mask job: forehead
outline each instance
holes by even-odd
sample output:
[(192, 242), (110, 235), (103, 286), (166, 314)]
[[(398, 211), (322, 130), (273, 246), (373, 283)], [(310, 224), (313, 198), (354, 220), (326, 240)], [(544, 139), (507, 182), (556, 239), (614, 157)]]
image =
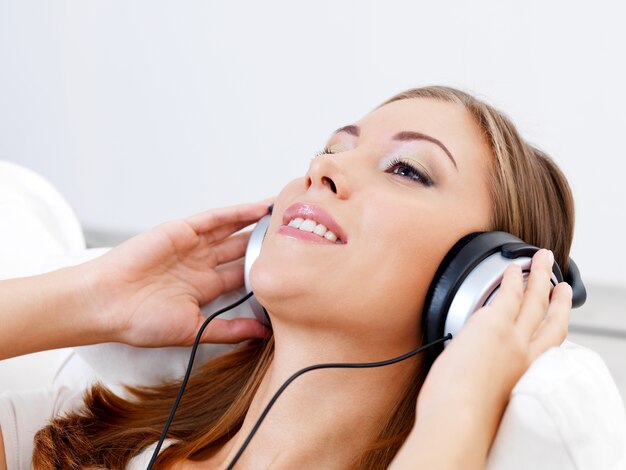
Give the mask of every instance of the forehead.
[(450, 151), (456, 160), (460, 170), (464, 167), (478, 163), (487, 164), (490, 160), (491, 151), (482, 130), (473, 117), (462, 105), (428, 98), (412, 98), (392, 102), (374, 110), (355, 123), (361, 130), (360, 139), (378, 141), (389, 138), (398, 132), (407, 131), (413, 131), (423, 133), (440, 140)]

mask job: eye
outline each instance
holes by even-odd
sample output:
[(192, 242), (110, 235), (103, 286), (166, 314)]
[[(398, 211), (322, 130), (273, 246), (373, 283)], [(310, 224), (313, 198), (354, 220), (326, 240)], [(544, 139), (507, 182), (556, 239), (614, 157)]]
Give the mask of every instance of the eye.
[(337, 153), (333, 150), (328, 148), (325, 148), (321, 150), (318, 150), (315, 154), (313, 158), (315, 158), (325, 154), (333, 154)]
[(395, 158), (388, 166), (386, 170), (391, 173), (405, 177), (424, 185), (424, 186), (429, 187), (434, 184), (433, 180), (422, 171), (418, 170), (415, 166), (408, 162)]

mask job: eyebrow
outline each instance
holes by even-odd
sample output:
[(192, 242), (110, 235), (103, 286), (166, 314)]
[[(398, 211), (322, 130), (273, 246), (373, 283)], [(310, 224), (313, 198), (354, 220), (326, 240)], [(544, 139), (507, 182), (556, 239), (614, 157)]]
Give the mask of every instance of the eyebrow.
[[(440, 147), (446, 154), (458, 172), (458, 167), (456, 161), (449, 150), (447, 148), (440, 140), (422, 133), (413, 131), (402, 131), (393, 136), (393, 140), (401, 141), (422, 140), (428, 141)], [(358, 137), (360, 134), (360, 127), (353, 125), (347, 125), (336, 130), (335, 133), (345, 132)]]
[(360, 129), (358, 126), (352, 125), (348, 125), (340, 128), (335, 131), (334, 134), (340, 133), (341, 132), (345, 132), (354, 136), (359, 136), (360, 134)]
[(419, 132), (409, 131), (402, 131), (397, 134), (392, 139), (400, 141), (421, 140), (425, 140), (433, 143), (440, 147), (444, 151), (451, 161), (456, 169), (458, 169), (456, 162), (451, 153), (442, 142), (435, 138), (425, 134)]

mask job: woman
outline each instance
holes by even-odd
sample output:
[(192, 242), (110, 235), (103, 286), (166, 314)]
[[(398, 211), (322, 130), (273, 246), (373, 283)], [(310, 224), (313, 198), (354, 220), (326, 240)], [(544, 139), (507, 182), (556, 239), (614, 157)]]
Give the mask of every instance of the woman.
[[(528, 287), (524, 292), (520, 269), (509, 267), (495, 301), (475, 314), (431, 368), (426, 379), (421, 356), (378, 369), (316, 371), (297, 379), (277, 402), (239, 462), (239, 468), (482, 468), (512, 387), (537, 355), (565, 340), (572, 290), (563, 282), (550, 295), (548, 280), (553, 259), (565, 267), (573, 232), (573, 200), (564, 176), (544, 154), (523, 141), (505, 116), (464, 93), (446, 87), (427, 87), (399, 94), (357, 122), (334, 133), (321, 154), (314, 158), (306, 175), (289, 183), (275, 199), (273, 215), (261, 253), (250, 274), (255, 294), (268, 312), (273, 326), (271, 334), (252, 320), (238, 323), (247, 330), (222, 333), (225, 323), (209, 326), (206, 341), (266, 336), (200, 367), (188, 386), (169, 434), (169, 446), (159, 455), (158, 468), (226, 468), (274, 392), (296, 369), (322, 362), (369, 362), (396, 357), (416, 347), (421, 341), (421, 309), (430, 282), (445, 253), (463, 234), (494, 229), (510, 232), (533, 245), (549, 248), (535, 254)], [(117, 341), (143, 346), (190, 343), (199, 325), (198, 306), (242, 284), (240, 259), (248, 234), (228, 236), (264, 214), (259, 206), (242, 206), (239, 218), (225, 210), (165, 225), (132, 240), (79, 269), (86, 287), (72, 310), (79, 319), (63, 331), (38, 331), (28, 342), (37, 346), (8, 351), (8, 355), (70, 344)], [(180, 384), (132, 390), (128, 400), (97, 386), (85, 396), (86, 408), (58, 418), (37, 433), (33, 461), (35, 468), (122, 468), (157, 440)], [(295, 204), (307, 204), (317, 217), (331, 216), (332, 235), (306, 241), (287, 228)]]

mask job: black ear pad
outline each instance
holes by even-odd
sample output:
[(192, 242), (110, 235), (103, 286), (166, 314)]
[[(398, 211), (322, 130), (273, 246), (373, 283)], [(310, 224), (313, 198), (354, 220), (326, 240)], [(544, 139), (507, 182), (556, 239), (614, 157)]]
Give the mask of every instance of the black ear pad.
[[(467, 235), (460, 239), (447, 253), (439, 267), (428, 290), (423, 310), (422, 323), (424, 334), (423, 344), (431, 342), (443, 337), (447, 313), (458, 289), (470, 272), (482, 261), (489, 256), (499, 251), (503, 245), (510, 243), (523, 243), (520, 239), (506, 232), (476, 232)], [(428, 368), (444, 348), (443, 343), (429, 348), (426, 361)]]
[(585, 303), (587, 296), (586, 289), (582, 281), (579, 270), (575, 262), (570, 257), (568, 260), (568, 269), (565, 276), (565, 280), (572, 288), (572, 306), (576, 308), (581, 306)]

